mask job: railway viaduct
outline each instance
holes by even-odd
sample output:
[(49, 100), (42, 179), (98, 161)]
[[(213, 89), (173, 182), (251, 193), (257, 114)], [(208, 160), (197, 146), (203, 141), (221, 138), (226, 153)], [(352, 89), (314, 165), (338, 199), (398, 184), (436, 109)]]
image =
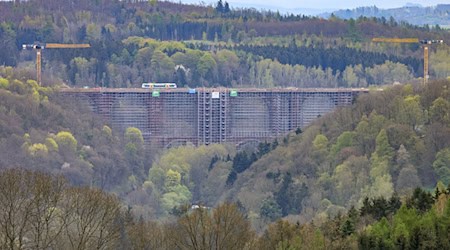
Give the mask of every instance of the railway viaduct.
[(187, 89), (183, 88), (173, 89), (123, 89), (101, 88), (79, 89), (68, 88), (59, 90), (65, 97), (72, 98), (88, 103), (93, 112), (108, 122), (115, 129), (123, 131), (128, 127), (135, 127), (141, 129), (146, 145), (151, 147), (164, 148), (180, 145), (192, 144), (197, 146), (215, 143), (233, 143), (237, 145), (248, 143), (257, 143), (276, 138), (298, 128), (303, 128), (319, 116), (331, 111), (337, 107), (347, 106), (352, 104), (357, 95), (368, 92), (368, 89), (321, 89), (278, 88), (270, 89), (245, 89), (211, 88)]

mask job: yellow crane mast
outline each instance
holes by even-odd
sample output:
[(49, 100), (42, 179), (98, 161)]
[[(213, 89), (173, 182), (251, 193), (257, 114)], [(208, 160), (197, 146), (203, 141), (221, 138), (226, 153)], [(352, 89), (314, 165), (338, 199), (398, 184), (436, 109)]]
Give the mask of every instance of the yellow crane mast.
[(42, 81), (41, 74), (41, 63), (42, 49), (69, 49), (86, 48), (90, 48), (90, 44), (69, 44), (51, 43), (48, 43), (44, 44), (23, 44), (22, 47), (24, 50), (27, 49), (32, 50), (32, 49), (36, 50), (36, 69), (37, 75), (36, 79), (37, 79), (39, 85), (41, 85)]
[(428, 65), (429, 63), (429, 45), (434, 44), (443, 44), (444, 40), (420, 40), (417, 38), (374, 38), (373, 37), (372, 42), (379, 42), (400, 43), (421, 43), (424, 51), (423, 57), (424, 63), (424, 73), (423, 80), (424, 84), (428, 82), (427, 81), (429, 77), (428, 73), (429, 69)]

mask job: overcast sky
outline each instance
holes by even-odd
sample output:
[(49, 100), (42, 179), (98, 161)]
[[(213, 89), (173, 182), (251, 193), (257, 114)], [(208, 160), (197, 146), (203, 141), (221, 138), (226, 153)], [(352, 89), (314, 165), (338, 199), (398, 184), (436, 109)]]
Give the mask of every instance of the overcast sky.
[[(267, 6), (273, 8), (287, 9), (292, 8), (292, 9), (299, 8), (324, 9), (351, 9), (364, 6), (376, 6), (379, 8), (392, 8), (403, 7), (408, 3), (419, 4), (423, 6), (434, 6), (438, 4), (450, 4), (450, 0), (409, 0), (374, 0), (372, 1), (366, 0), (296, 0), (229, 0), (222, 0), (223, 2), (227, 1), (231, 6), (244, 6), (260, 8), (262, 6)], [(217, 3), (218, 0), (180, 0), (184, 3), (203, 3), (207, 5)]]

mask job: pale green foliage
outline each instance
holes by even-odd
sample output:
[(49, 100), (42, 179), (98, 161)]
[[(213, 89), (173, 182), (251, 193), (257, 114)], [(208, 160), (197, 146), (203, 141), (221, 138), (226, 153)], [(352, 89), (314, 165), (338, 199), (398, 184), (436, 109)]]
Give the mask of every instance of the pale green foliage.
[(169, 169), (166, 173), (165, 182), (165, 188), (167, 192), (172, 192), (174, 188), (176, 188), (181, 182), (181, 176), (179, 172)]
[(369, 133), (369, 121), (367, 117), (365, 116), (363, 116), (357, 126), (355, 130), (355, 143), (359, 144), (357, 145), (361, 147), (362, 147), (371, 139), (371, 135)]
[(236, 35), (236, 41), (237, 43), (242, 42), (247, 39), (247, 33), (245, 31), (241, 30), (242, 31), (238, 31), (238, 33)]
[(388, 221), (384, 216), (380, 221), (371, 226), (368, 231), (373, 235), (380, 239), (387, 239), (389, 238), (390, 226)]
[(90, 40), (94, 40), (99, 39), (101, 34), (101, 30), (99, 26), (93, 23), (91, 23), (87, 25), (86, 30), (86, 34), (88, 39)]
[(376, 141), (376, 146), (375, 151), (372, 155), (371, 162), (372, 160), (372, 167), (370, 171), (370, 175), (373, 180), (380, 176), (389, 175), (389, 163), (394, 155), (394, 151), (390, 145), (387, 137), (386, 130), (382, 129), (378, 135)]
[(138, 182), (138, 181), (135, 175), (130, 175), (128, 178), (128, 184), (131, 186), (137, 186)]
[(151, 194), (155, 188), (153, 183), (150, 181), (146, 181), (142, 184), (142, 188), (149, 194)]
[[(167, 151), (154, 163), (149, 171), (148, 181), (152, 183), (157, 192), (162, 194), (160, 202), (167, 213), (170, 210), (175, 206), (182, 205), (187, 202), (189, 202), (192, 197), (190, 190), (195, 190), (202, 193), (206, 203), (209, 196), (215, 200), (219, 197), (211, 194), (217, 193), (216, 188), (221, 188), (225, 183), (226, 178), (229, 172), (228, 166), (223, 172), (221, 167), (217, 166), (210, 171), (216, 175), (208, 176), (208, 168), (213, 157), (226, 158), (227, 155), (232, 153), (227, 147), (223, 145), (216, 144), (208, 146), (201, 146), (197, 148), (189, 146), (183, 147), (173, 148)], [(205, 182), (209, 182), (208, 187), (205, 187)], [(209, 178), (215, 179), (215, 181), (209, 180)], [(222, 182), (217, 182), (222, 178)]]
[(74, 153), (77, 149), (77, 145), (78, 143), (74, 136), (68, 131), (60, 131), (56, 136), (56, 141), (60, 147), (63, 146), (70, 150), (72, 150)]
[(353, 144), (354, 133), (349, 131), (345, 131), (338, 137), (336, 143), (331, 147), (330, 154), (333, 159), (343, 148), (352, 146)]
[(339, 204), (342, 204), (347, 201), (349, 197), (344, 197), (344, 195), (349, 194), (351, 194), (351, 190), (353, 190), (353, 185), (354, 187), (353, 181), (354, 177), (352, 172), (348, 165), (349, 164), (344, 163), (339, 165), (335, 168), (334, 175), (333, 177), (336, 183), (336, 190), (339, 196)]
[(320, 150), (318, 151), (325, 150), (326, 150), (328, 146), (328, 140), (326, 136), (322, 134), (318, 134), (313, 141), (314, 150)]
[(387, 119), (382, 115), (378, 115), (376, 111), (372, 111), (369, 117), (363, 116), (357, 126), (355, 130), (355, 134), (354, 141), (355, 145), (359, 147), (367, 155), (371, 154), (375, 147), (375, 139), (387, 121)]
[(450, 183), (450, 148), (446, 148), (439, 151), (436, 155), (436, 159), (433, 163), (433, 167), (440, 178), (440, 179), (445, 185), (449, 185)]
[(137, 145), (143, 145), (144, 141), (142, 134), (142, 133), (138, 128), (132, 127), (128, 127), (125, 132), (125, 140), (127, 143), (131, 143)]
[(50, 151), (58, 151), (59, 149), (58, 145), (54, 139), (50, 137), (47, 137), (45, 140), (45, 144)]
[(36, 90), (34, 90), (32, 94), (32, 98), (35, 103), (39, 103), (40, 99), (40, 96), (38, 91)]
[(317, 134), (312, 143), (314, 151), (312, 151), (312, 157), (318, 162), (322, 162), (328, 155), (328, 144), (329, 142), (326, 136), (322, 134)]
[(446, 188), (447, 188), (443, 182), (442, 181), (438, 181), (436, 185), (436, 189), (440, 191), (439, 192), (443, 193), (444, 191), (445, 193)]
[(217, 63), (210, 53), (205, 53), (199, 60), (197, 65), (197, 69), (199, 73), (202, 77), (206, 77), (209, 74), (214, 74), (216, 70), (217, 64)]
[[(361, 64), (353, 65), (355, 66), (350, 65), (346, 66), (346, 67), (342, 73), (342, 82), (343, 86), (350, 87), (367, 87), (367, 76), (365, 70)], [(339, 72), (336, 72), (335, 76), (337, 77), (339, 74)]]
[(92, 58), (89, 60), (83, 57), (74, 57), (70, 62), (70, 66), (77, 72), (75, 75), (75, 84), (81, 85), (85, 85), (90, 82), (95, 82), (95, 71), (96, 59)]
[(37, 81), (29, 79), (25, 82), (32, 88), (32, 89), (37, 90), (40, 88), (37, 82)]
[(285, 86), (294, 86), (298, 87), (309, 86), (336, 86), (338, 81), (338, 74), (333, 75), (331, 68), (323, 69), (319, 67), (315, 68), (316, 67), (307, 68), (302, 65), (296, 65), (282, 64), (276, 60), (267, 59), (263, 59), (251, 64), (249, 71), (249, 80), (258, 86), (267, 87), (272, 87), (276, 85)]
[(171, 81), (173, 74), (175, 70), (175, 65), (171, 59), (170, 57), (169, 57), (163, 52), (158, 49), (159, 50), (155, 50), (152, 56), (151, 61), (151, 68), (154, 74), (154, 81), (158, 81), (167, 82)]
[(138, 50), (135, 61), (136, 66), (140, 69), (144, 69), (150, 66), (151, 62), (151, 59), (153, 55), (154, 49), (153, 47), (145, 47)]
[(27, 142), (31, 142), (31, 138), (29, 133), (25, 133), (23, 137), (24, 141)]
[(397, 231), (399, 233), (403, 231), (403, 226), (399, 226), (397, 229), (397, 225), (402, 225), (400, 224), (406, 225), (406, 226), (411, 228), (415, 226), (416, 225), (418, 221), (416, 220), (417, 216), (417, 210), (413, 208), (408, 208), (406, 205), (402, 205), (396, 213), (393, 219), (393, 226), (394, 232)]
[(379, 132), (388, 121), (383, 115), (379, 114), (378, 115), (375, 110), (371, 112), (369, 116), (369, 122), (370, 132), (375, 134), (376, 136)]
[(144, 175), (144, 140), (141, 132), (138, 128), (132, 127), (128, 127), (125, 132), (124, 138), (126, 143), (125, 148), (125, 158), (132, 168), (134, 174), (140, 177)]
[(414, 94), (414, 90), (412, 84), (405, 84), (402, 89), (403, 93), (404, 93), (408, 95), (412, 95)]
[(137, 30), (137, 25), (133, 22), (129, 22), (127, 26), (127, 31), (132, 32)]
[(392, 182), (392, 178), (389, 172), (389, 167), (387, 159), (382, 159), (376, 155), (372, 157), (372, 167), (370, 172), (371, 180), (371, 185), (366, 187), (364, 193), (360, 198), (366, 196), (370, 198), (383, 197), (387, 198), (391, 197), (394, 191), (393, 183)]
[(16, 92), (20, 94), (24, 94), (26, 91), (26, 86), (22, 81), (15, 79), (11, 82), (10, 83), (10, 89), (15, 91)]
[(92, 17), (92, 12), (90, 11), (80, 11), (76, 12), (75, 16), (77, 21), (80, 22), (87, 22), (91, 21)]
[(218, 63), (219, 73), (220, 76), (226, 78), (224, 79), (228, 81), (234, 76), (232, 75), (236, 74), (239, 69), (239, 59), (235, 52), (228, 50), (221, 50), (216, 53), (216, 59)]
[(189, 148), (192, 153), (193, 148), (188, 147), (186, 148), (182, 148), (172, 149), (163, 155), (161, 157), (157, 163), (153, 165), (150, 171), (150, 178), (153, 179), (151, 174), (155, 173), (156, 169), (162, 169), (165, 174), (169, 170), (178, 171), (176, 172), (181, 173), (184, 175), (188, 174), (190, 170), (191, 166), (187, 161), (185, 157), (189, 154)]
[(392, 147), (391, 147), (389, 143), (387, 134), (386, 130), (382, 129), (379, 133), (376, 138), (376, 145), (375, 154), (379, 157), (387, 160), (390, 161), (394, 155), (394, 151)]
[(400, 63), (396, 63), (389, 61), (385, 61), (385, 63), (380, 65), (376, 65), (371, 68), (366, 68), (366, 74), (374, 80), (373, 84), (380, 85), (387, 84), (391, 84), (395, 82), (405, 83), (413, 79), (413, 75), (408, 69), (406, 65)]
[(102, 135), (103, 135), (108, 138), (112, 138), (112, 132), (111, 128), (107, 127), (109, 126), (104, 125), (102, 128)]
[(149, 171), (149, 176), (148, 178), (149, 182), (153, 183), (156, 187), (162, 190), (162, 189), (164, 186), (165, 179), (165, 175), (166, 171), (164, 169), (157, 167), (152, 167)]
[(346, 84), (347, 87), (356, 87), (358, 80), (358, 78), (354, 71), (353, 67), (349, 65), (350, 66), (347, 66), (343, 72), (343, 80)]
[(351, 156), (343, 163), (337, 166), (335, 169), (333, 177), (333, 181), (335, 184), (336, 197), (333, 197), (336, 203), (348, 207), (352, 205), (357, 205), (357, 203), (360, 198), (360, 192), (369, 181), (369, 174), (370, 164), (367, 158), (363, 156), (357, 157)]
[(414, 129), (418, 129), (418, 126), (423, 125), (423, 124), (425, 120), (425, 116), (423, 112), (423, 108), (421, 106), (420, 101), (420, 97), (419, 95), (415, 95), (413, 96), (407, 96), (404, 98), (402, 103), (400, 103), (398, 112), (397, 116), (399, 117), (399, 122), (409, 125)]
[(8, 89), (9, 87), (9, 80), (5, 78), (1, 77), (0, 78), (0, 88), (4, 89)]
[(133, 60), (132, 56), (131, 56), (129, 51), (125, 48), (121, 51), (120, 55), (121, 56), (114, 61), (117, 63), (119, 63), (127, 65), (131, 63)]
[(139, 46), (140, 48), (145, 47), (152, 47), (156, 48), (158, 46), (159, 42), (154, 39), (135, 36), (131, 36), (121, 41), (127, 46), (130, 45), (135, 44)]
[(204, 55), (204, 52), (197, 50), (187, 49), (185, 55), (185, 63), (180, 63), (187, 67), (193, 69), (197, 67), (197, 64), (202, 56)]
[(376, 139), (376, 147), (375, 151), (372, 155), (371, 160), (371, 171), (370, 169), (371, 185), (365, 187), (365, 195), (372, 198), (379, 197), (383, 197), (388, 198), (393, 194), (394, 190), (392, 179), (390, 172), (390, 162), (394, 156), (394, 152), (392, 148), (389, 144), (386, 131), (383, 128), (378, 135)]
[[(163, 169), (165, 173), (170, 169), (179, 173), (183, 176), (188, 177), (191, 169), (194, 165), (199, 165), (204, 164), (206, 171), (210, 160), (214, 155), (218, 155), (224, 157), (229, 153), (227, 148), (222, 145), (212, 145), (210, 146), (201, 146), (197, 148), (191, 147), (190, 146), (184, 147), (174, 148), (169, 150), (164, 154), (161, 157), (154, 165), (153, 163), (152, 169)], [(150, 170), (150, 176), (155, 170)]]
[(133, 157), (137, 156), (137, 155), (139, 151), (137, 146), (136, 145), (136, 144), (130, 142), (125, 145), (125, 151), (129, 157)]
[(118, 29), (114, 26), (116, 25), (110, 24), (109, 23), (105, 25), (105, 29), (109, 32), (111, 33), (115, 33), (117, 30)]
[(31, 144), (33, 145), (29, 146), (28, 151), (30, 155), (36, 157), (36, 156), (40, 156), (43, 157), (48, 155), (48, 150), (47, 146), (41, 143), (37, 143), (35, 144)]
[(388, 174), (389, 174), (389, 164), (388, 160), (382, 157), (380, 157), (376, 154), (374, 154), (371, 159), (371, 167), (370, 176), (375, 179), (376, 177), (381, 176)]
[(164, 194), (162, 195), (161, 202), (163, 209), (167, 212), (171, 211), (174, 207), (177, 207), (190, 203), (191, 197), (192, 197), (191, 193), (186, 186), (180, 185), (179, 185), (172, 191)]
[(396, 185), (396, 189), (398, 193), (403, 194), (407, 194), (411, 193), (414, 188), (421, 186), (421, 182), (419, 178), (417, 170), (410, 162), (410, 154), (406, 149), (403, 144), (401, 144), (396, 157), (397, 168), (396, 171), (400, 170), (397, 178)]
[(401, 144), (397, 152), (397, 155), (396, 160), (397, 164), (401, 167), (408, 165), (410, 161), (410, 156), (408, 152), (404, 146), (405, 145)]
[(171, 58), (175, 65), (179, 65), (188, 66), (189, 61), (190, 61), (187, 55), (187, 54), (181, 52), (177, 52), (171, 56)]
[(430, 117), (432, 121), (436, 121), (440, 122), (444, 124), (450, 125), (450, 102), (441, 97), (440, 97), (435, 100), (434, 100), (430, 109)]
[(447, 47), (439, 47), (436, 51), (435, 53), (431, 53), (430, 58), (430, 72), (434, 73), (435, 77), (438, 79), (444, 79), (450, 76), (450, 63), (448, 59), (449, 57), (450, 59), (450, 49)]
[(173, 41), (164, 41), (159, 44), (158, 49), (166, 53), (172, 54), (176, 51), (182, 51), (186, 50), (186, 46), (184, 43)]

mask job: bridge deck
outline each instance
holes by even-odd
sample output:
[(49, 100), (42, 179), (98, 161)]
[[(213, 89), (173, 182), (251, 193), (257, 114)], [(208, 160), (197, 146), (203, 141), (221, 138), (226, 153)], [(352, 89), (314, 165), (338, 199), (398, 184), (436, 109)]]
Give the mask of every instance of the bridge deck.
[[(196, 90), (196, 92), (224, 92), (222, 91), (230, 92), (231, 90), (235, 90), (239, 93), (246, 92), (262, 92), (266, 93), (271, 92), (281, 93), (302, 92), (323, 92), (328, 93), (349, 92), (366, 93), (370, 90), (366, 88), (229, 88), (221, 87), (219, 88), (191, 88)], [(61, 88), (57, 91), (68, 93), (87, 93), (106, 92), (141, 93), (145, 93), (154, 91), (165, 92), (171, 92), (178, 93), (189, 92), (190, 88), (170, 88), (172, 89), (162, 88), (153, 89), (147, 88), (102, 88)]]

